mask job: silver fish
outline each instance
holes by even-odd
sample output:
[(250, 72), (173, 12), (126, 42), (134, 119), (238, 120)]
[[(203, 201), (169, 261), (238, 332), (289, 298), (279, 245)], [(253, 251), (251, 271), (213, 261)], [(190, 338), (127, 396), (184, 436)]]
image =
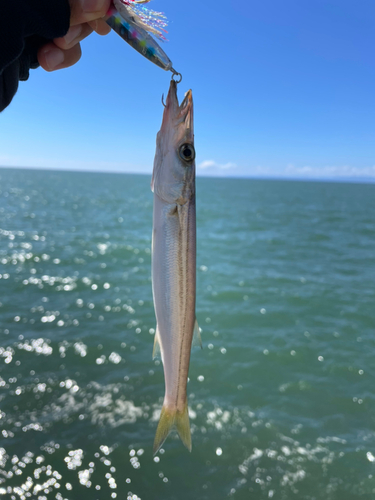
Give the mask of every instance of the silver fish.
[(191, 439), (187, 399), (187, 382), (192, 341), (194, 335), (200, 344), (199, 330), (195, 315), (196, 289), (196, 214), (195, 191), (195, 159), (193, 117), (193, 102), (191, 89), (187, 92), (180, 106), (177, 97), (177, 84), (172, 79), (165, 106), (161, 128), (157, 135), (157, 140), (151, 188), (154, 194), (152, 249), (152, 276), (154, 304), (157, 323), (154, 345), (153, 358), (160, 351), (163, 363), (165, 382), (165, 394), (164, 401), (154, 443), (154, 454), (159, 450), (172, 429), (176, 429), (184, 445), (191, 451)]

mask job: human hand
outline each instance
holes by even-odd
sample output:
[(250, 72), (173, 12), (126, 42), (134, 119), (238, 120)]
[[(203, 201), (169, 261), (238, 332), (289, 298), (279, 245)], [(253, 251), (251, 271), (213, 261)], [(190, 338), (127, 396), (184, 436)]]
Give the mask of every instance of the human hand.
[(70, 22), (70, 27), (65, 37), (57, 38), (41, 47), (38, 52), (38, 61), (41, 67), (47, 71), (52, 71), (69, 67), (78, 62), (81, 56), (81, 51), (80, 42), (94, 31), (101, 35), (105, 35), (112, 31), (103, 18), (108, 11), (111, 0), (69, 0), (71, 13)]

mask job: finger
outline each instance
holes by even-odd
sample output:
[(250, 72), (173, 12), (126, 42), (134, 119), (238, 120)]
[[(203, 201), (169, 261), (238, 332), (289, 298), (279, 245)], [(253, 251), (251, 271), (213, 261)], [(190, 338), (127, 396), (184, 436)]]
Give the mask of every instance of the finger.
[(64, 37), (54, 39), (53, 41), (57, 47), (62, 48), (60, 49), (66, 50), (72, 47), (92, 33), (93, 29), (87, 23), (78, 25), (72, 26)]
[(71, 17), (70, 22), (71, 26), (88, 22), (96, 19), (103, 18), (107, 13), (111, 3), (111, 0), (70, 0), (71, 13)]
[(92, 21), (88, 23), (95, 32), (103, 36), (108, 34), (111, 30), (110, 26), (103, 20), (105, 19), (100, 19)]
[(50, 72), (51, 71), (67, 68), (73, 65), (78, 62), (81, 56), (81, 48), (79, 43), (75, 45), (71, 48), (66, 50), (62, 50), (55, 45), (55, 44), (51, 42), (43, 46), (38, 52), (38, 61), (41, 67), (45, 70)]

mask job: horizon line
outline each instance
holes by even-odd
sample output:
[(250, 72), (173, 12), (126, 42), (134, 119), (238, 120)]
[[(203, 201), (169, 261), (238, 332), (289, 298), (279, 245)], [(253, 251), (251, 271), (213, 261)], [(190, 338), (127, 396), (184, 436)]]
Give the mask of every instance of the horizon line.
[[(303, 177), (280, 175), (258, 175), (254, 174), (228, 175), (216, 175), (214, 174), (206, 175), (199, 173), (196, 177), (204, 178), (227, 179), (240, 179), (282, 181), (305, 182), (318, 182), (341, 183), (368, 184), (375, 184), (375, 178), (371, 177), (347, 177), (343, 176), (333, 177), (311, 177), (307, 176)], [(147, 172), (116, 170), (106, 170), (81, 168), (46, 167), (42, 166), (38, 167), (32, 166), (25, 166), (13, 165), (9, 166), (5, 165), (0, 165), (0, 169), (30, 170), (54, 172), (88, 173), (107, 174), (141, 175), (151, 177), (152, 172)]]

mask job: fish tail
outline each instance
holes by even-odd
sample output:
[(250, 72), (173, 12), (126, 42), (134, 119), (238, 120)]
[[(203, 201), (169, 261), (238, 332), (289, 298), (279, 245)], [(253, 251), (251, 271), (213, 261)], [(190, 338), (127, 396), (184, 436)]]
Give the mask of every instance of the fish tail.
[(186, 448), (191, 452), (192, 448), (190, 426), (187, 400), (185, 406), (182, 412), (176, 411), (175, 424), (179, 436)]
[(156, 432), (153, 449), (154, 455), (156, 454), (163, 444), (169, 434), (174, 427), (176, 429), (183, 443), (190, 452), (192, 448), (191, 436), (187, 401), (184, 408), (181, 412), (176, 408), (168, 408), (164, 405), (163, 405), (158, 426)]

